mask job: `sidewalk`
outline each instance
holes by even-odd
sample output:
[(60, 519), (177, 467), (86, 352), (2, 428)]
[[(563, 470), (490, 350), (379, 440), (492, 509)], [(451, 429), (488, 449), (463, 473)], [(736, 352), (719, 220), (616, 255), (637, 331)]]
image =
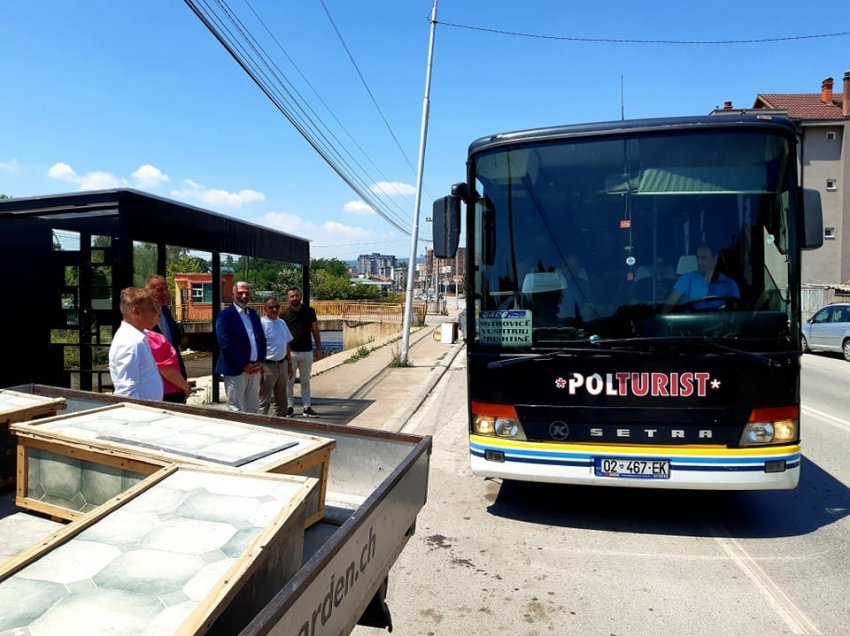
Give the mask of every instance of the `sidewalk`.
[[(433, 334), (444, 321), (457, 321), (458, 309), (449, 308), (449, 316), (427, 315), (425, 326), (411, 331), (408, 361), (410, 366), (402, 368), (389, 366), (400, 351), (402, 342), (400, 334), (364, 345), (369, 354), (351, 362), (346, 362), (358, 353), (358, 349), (344, 351), (314, 363), (312, 375), (312, 405), (319, 415), (315, 421), (393, 431), (400, 431), (406, 422), (422, 403), (463, 347), (463, 342), (459, 340), (453, 344), (445, 344), (435, 339)], [(295, 383), (296, 415), (300, 412), (300, 384)], [(225, 403), (202, 405), (219, 409), (227, 408)], [(208, 386), (210, 381), (208, 377), (196, 379)]]

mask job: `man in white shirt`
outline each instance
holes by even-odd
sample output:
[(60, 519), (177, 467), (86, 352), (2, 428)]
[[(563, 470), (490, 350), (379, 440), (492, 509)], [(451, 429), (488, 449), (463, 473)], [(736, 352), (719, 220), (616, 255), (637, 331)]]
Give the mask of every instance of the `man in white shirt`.
[(268, 414), (271, 406), (271, 415), (280, 416), (286, 415), (287, 403), (287, 383), (292, 372), (291, 357), (288, 344), (292, 341), (292, 336), (285, 321), (280, 318), (280, 301), (273, 296), (266, 299), (264, 303), (265, 314), (261, 319), (266, 339), (266, 350), (264, 364), (264, 369), (260, 385), (260, 414)]
[(121, 291), (120, 306), (123, 320), (119, 328), (115, 333), (109, 351), (109, 367), (115, 395), (152, 400), (163, 400), (163, 382), (152, 353), (147, 343), (144, 329), (150, 329), (157, 322), (159, 315), (159, 307), (148, 290), (134, 287), (128, 287)]

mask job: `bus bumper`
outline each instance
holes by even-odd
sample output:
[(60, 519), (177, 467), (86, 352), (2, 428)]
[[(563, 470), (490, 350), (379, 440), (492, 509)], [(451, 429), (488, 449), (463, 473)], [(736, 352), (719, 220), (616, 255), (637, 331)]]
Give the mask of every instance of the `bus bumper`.
[[(473, 474), (484, 477), (523, 481), (626, 487), (666, 489), (733, 490), (786, 490), (795, 488), (799, 481), (801, 454), (799, 445), (749, 448), (630, 446), (626, 447), (526, 442), (475, 436), (470, 437), (470, 459)], [(596, 475), (595, 464), (597, 458), (610, 458), (644, 460), (669, 460), (669, 475), (665, 478), (615, 477)]]

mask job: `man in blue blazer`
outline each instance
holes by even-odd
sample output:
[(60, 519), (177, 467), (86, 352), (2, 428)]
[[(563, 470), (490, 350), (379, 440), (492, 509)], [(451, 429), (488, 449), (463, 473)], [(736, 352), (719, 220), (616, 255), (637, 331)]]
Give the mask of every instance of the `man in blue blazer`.
[(259, 412), (259, 396), (260, 382), (266, 350), (266, 341), (263, 328), (258, 313), (248, 305), (251, 299), (251, 287), (247, 282), (239, 281), (233, 287), (234, 304), (220, 312), (216, 321), (215, 330), (220, 350), (220, 354), (214, 371), (223, 375), (229, 410), (255, 413)]

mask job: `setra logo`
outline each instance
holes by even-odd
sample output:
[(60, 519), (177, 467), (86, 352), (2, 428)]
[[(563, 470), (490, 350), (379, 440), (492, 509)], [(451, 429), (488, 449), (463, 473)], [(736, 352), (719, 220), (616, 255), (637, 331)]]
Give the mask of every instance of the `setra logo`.
[(550, 438), (561, 441), (567, 439), (569, 435), (569, 427), (564, 421), (555, 421), (550, 424), (549, 428)]

